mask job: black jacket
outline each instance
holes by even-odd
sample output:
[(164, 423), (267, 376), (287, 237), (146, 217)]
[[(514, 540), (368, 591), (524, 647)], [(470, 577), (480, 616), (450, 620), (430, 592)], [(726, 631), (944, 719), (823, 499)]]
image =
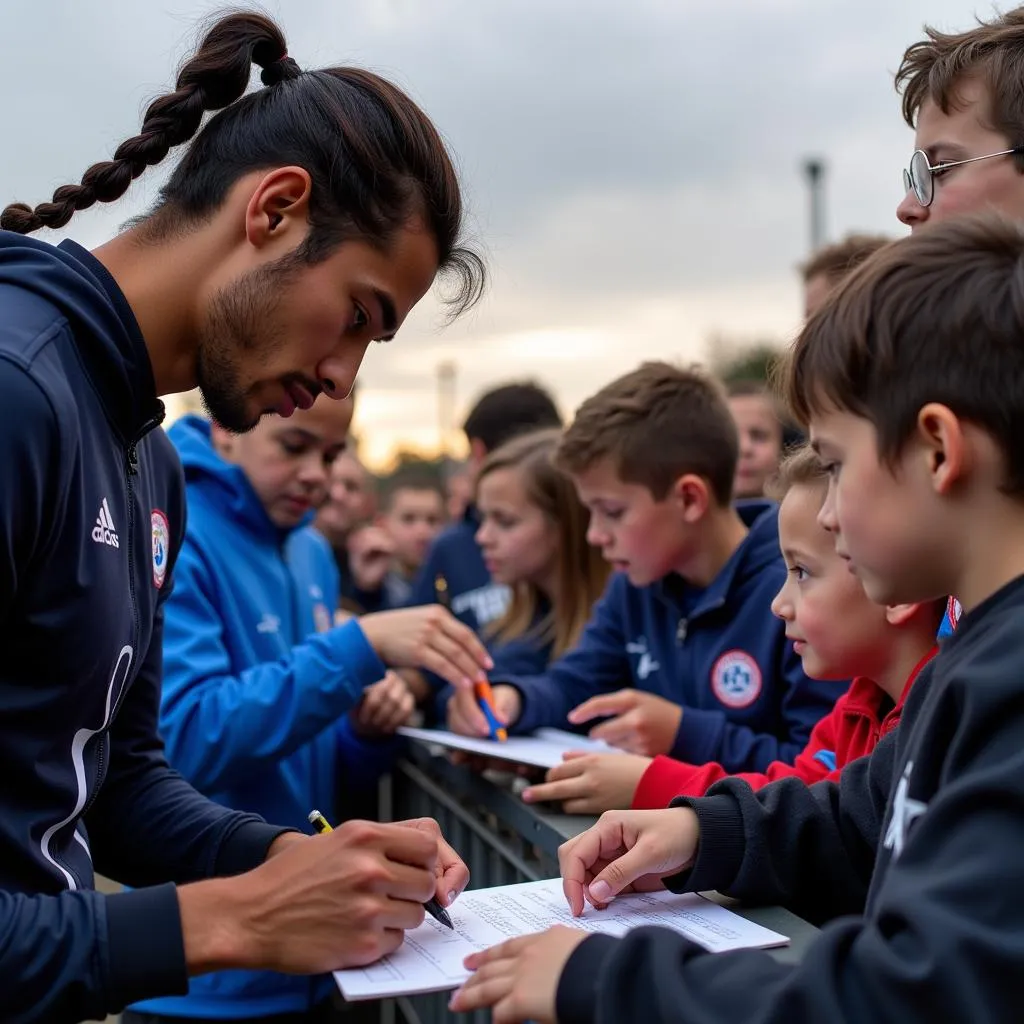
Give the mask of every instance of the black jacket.
[[(162, 610), (184, 526), (184, 494), (178, 457), (158, 424), (163, 416), (147, 351), (131, 309), (111, 276), (87, 251), (67, 241), (58, 248), (0, 231), (0, 778), (0, 1013), (4, 1021), (75, 1021), (112, 1012), (141, 997), (185, 991), (187, 984), (177, 895), (168, 881), (181, 882), (244, 870), (261, 862), (279, 830), (205, 800), (167, 766), (157, 728), (161, 676)], [(105, 898), (93, 890), (93, 867), (104, 874), (141, 889)]]
[(967, 616), (911, 690), (899, 728), (881, 741), (873, 754), (849, 764), (838, 784), (781, 780), (755, 793), (739, 780), (723, 780), (702, 799), (679, 799), (698, 813), (702, 835), (694, 869), (669, 881), (676, 890), (719, 889), (750, 903), (782, 903), (803, 916), (830, 921), (798, 967), (781, 965), (761, 950), (712, 955), (666, 929), (640, 929), (621, 940), (596, 935), (580, 945), (568, 962), (558, 989), (559, 1024), (582, 1022), (796, 1022), (966, 1022), (982, 1024), (1020, 1020), (1024, 935), (1024, 576), (1011, 583)]

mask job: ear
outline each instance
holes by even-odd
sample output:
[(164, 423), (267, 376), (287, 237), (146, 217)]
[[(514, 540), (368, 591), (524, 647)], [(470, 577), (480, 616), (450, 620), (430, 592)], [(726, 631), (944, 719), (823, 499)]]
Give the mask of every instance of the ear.
[(214, 448), (222, 458), (229, 462), (235, 462), (237, 446), (239, 439), (238, 435), (231, 433), (214, 421), (211, 425), (211, 440)]
[(960, 419), (945, 405), (938, 403), (927, 403), (918, 413), (914, 439), (920, 447), (926, 460), (926, 471), (937, 494), (947, 494), (971, 470), (971, 453)]
[(899, 627), (905, 625), (920, 611), (923, 606), (920, 602), (911, 604), (889, 605), (885, 606), (885, 613), (887, 622), (891, 625)]
[(478, 438), (470, 438), (469, 443), (470, 460), (475, 466), (479, 467), (486, 458), (488, 453), (483, 441)]
[(685, 522), (693, 524), (698, 522), (702, 519), (711, 503), (711, 496), (707, 482), (701, 477), (695, 474), (685, 474), (677, 479), (671, 489), (668, 497), (672, 500), (680, 514), (681, 519)]
[(311, 194), (311, 177), (305, 169), (295, 166), (274, 169), (264, 175), (253, 192), (246, 209), (245, 229), (248, 242), (258, 250), (287, 241), (287, 248), (295, 248), (309, 231), (309, 202)]

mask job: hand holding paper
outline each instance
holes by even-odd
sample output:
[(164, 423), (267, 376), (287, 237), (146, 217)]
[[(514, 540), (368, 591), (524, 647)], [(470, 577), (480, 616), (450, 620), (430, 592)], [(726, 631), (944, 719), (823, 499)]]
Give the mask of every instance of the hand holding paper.
[(693, 862), (699, 835), (697, 816), (688, 808), (671, 808), (657, 811), (614, 811), (603, 814), (596, 825), (564, 844), (559, 850), (559, 862), (565, 896), (575, 917), (582, 915), (586, 901), (599, 908), (604, 907), (613, 896), (630, 892), (651, 892), (663, 889), (663, 878), (676, 873)]
[(535, 1022), (539, 1024), (556, 1024), (556, 1003), (558, 984), (564, 967), (575, 948), (587, 937), (587, 933), (562, 926), (556, 926), (540, 934), (514, 939), (481, 953), (474, 954), (467, 958), (465, 966), (476, 973), (453, 996), (448, 1008), (456, 1012), (493, 1007), (495, 1022)]
[(651, 763), (651, 758), (620, 752), (614, 754), (588, 753), (581, 750), (565, 752), (562, 762), (549, 769), (543, 783), (531, 786), (523, 791), (522, 798), (527, 803), (560, 802), (566, 814), (599, 814), (607, 810), (626, 809), (630, 807), (639, 781)]
[[(335, 978), (345, 998), (352, 1001), (448, 990), (458, 987), (470, 977), (465, 958), (522, 936), (532, 936), (554, 925), (574, 926), (570, 930), (581, 935), (593, 932), (620, 936), (636, 926), (655, 925), (671, 928), (714, 952), (732, 949), (784, 945), (787, 939), (695, 894), (662, 893), (623, 896), (602, 913), (592, 909), (574, 919), (566, 906), (560, 879), (547, 880), (465, 892), (450, 911), (455, 930), (449, 931), (432, 919), (406, 934), (402, 947), (373, 965), (335, 972)], [(512, 949), (527, 948), (523, 942)]]

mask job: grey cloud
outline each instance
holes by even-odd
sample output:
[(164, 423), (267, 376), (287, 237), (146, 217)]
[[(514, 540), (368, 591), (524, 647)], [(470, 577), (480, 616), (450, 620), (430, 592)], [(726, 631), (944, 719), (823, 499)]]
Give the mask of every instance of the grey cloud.
[[(402, 369), (409, 359), (422, 367), (452, 348), (494, 351), (493, 374), (500, 374), (501, 337), (511, 331), (591, 326), (629, 333), (644, 308), (675, 303), (682, 316), (710, 293), (721, 293), (724, 324), (752, 294), (777, 293), (797, 311), (793, 266), (806, 252), (805, 196), (798, 163), (810, 151), (829, 158), (829, 218), (833, 236), (853, 227), (898, 232), (893, 213), (912, 136), (901, 120), (890, 74), (926, 19), (954, 28), (969, 24), (976, 5), (969, 0), (640, 0), (432, 0), (281, 0), (269, 8), (283, 20), (292, 54), (305, 66), (352, 62), (370, 65), (409, 89), (434, 118), (457, 154), (469, 195), (472, 220), (492, 259), (495, 286), (483, 308), (464, 323), (439, 335), (432, 305), (418, 313), (392, 349), (373, 352), (370, 380), (382, 387), (424, 387), (423, 372)], [(5, 109), (0, 167), (0, 198), (39, 202), (137, 129), (144, 103), (171, 83), (174, 61), (187, 50), (197, 15), (217, 9), (214, 3), (38, 0), (5, 15), (5, 35), (14, 41), (0, 70)], [(75, 218), (68, 233), (95, 245), (151, 200), (162, 174), (149, 171), (125, 202)]]

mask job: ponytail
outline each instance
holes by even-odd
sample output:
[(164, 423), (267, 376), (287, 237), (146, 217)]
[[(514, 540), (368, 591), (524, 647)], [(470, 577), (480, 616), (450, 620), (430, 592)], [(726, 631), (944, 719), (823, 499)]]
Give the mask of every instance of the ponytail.
[(190, 140), (199, 129), (204, 113), (224, 108), (242, 96), (247, 89), (253, 63), (263, 68), (262, 79), (266, 86), (299, 74), (299, 68), (286, 54), (286, 43), (278, 26), (261, 15), (240, 13), (223, 18), (210, 28), (194, 56), (183, 64), (177, 78), (175, 91), (154, 100), (147, 108), (140, 133), (120, 144), (112, 160), (95, 163), (83, 174), (80, 184), (63, 185), (55, 190), (52, 199), (33, 208), (21, 203), (11, 203), (0, 214), (0, 228), (26, 234), (44, 227), (55, 229), (65, 226), (76, 212), (87, 209), (97, 202), (111, 202), (119, 199), (146, 168), (163, 162), (170, 149)]
[[(12, 202), (0, 214), (0, 228), (26, 234), (44, 227), (60, 229), (79, 211), (120, 198), (147, 167), (161, 163), (171, 149), (193, 140), (145, 219), (151, 237), (203, 221), (224, 201), (230, 188), (245, 174), (255, 170), (296, 164), (311, 174), (310, 231), (298, 254), (309, 263), (325, 259), (343, 240), (359, 238), (384, 247), (412, 216), (421, 216), (437, 243), (440, 274), (455, 277), (458, 287), (444, 297), (455, 316), (474, 304), (482, 293), (486, 274), (480, 256), (460, 243), (463, 210), (458, 180), (443, 141), (426, 115), (406, 94), (378, 76), (359, 69), (343, 67), (303, 72), (288, 55), (283, 32), (270, 18), (256, 13), (232, 13), (218, 19), (206, 33), (194, 55), (180, 69), (174, 91), (150, 103), (140, 133), (119, 145), (112, 159), (89, 166), (79, 183), (59, 186), (51, 200), (34, 207)], [(254, 63), (262, 69), (263, 89), (246, 95)], [(202, 128), (204, 113), (220, 111)]]

